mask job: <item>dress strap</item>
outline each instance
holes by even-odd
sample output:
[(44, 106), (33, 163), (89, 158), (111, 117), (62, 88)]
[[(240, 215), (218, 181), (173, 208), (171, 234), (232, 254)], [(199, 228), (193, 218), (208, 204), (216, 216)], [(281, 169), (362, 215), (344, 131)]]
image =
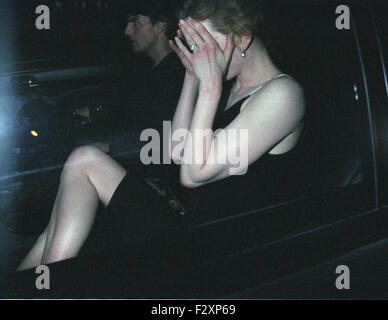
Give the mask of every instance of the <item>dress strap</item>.
[(251, 96), (258, 92), (264, 85), (273, 80), (281, 77), (288, 76), (287, 74), (280, 74), (276, 76), (267, 81), (261, 85), (249, 94), (249, 96)]

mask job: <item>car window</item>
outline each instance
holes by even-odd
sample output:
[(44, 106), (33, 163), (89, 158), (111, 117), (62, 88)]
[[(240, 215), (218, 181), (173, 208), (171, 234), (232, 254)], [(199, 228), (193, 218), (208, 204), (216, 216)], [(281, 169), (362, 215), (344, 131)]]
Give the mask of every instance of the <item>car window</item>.
[[(120, 10), (119, 2), (105, 1), (82, 1), (78, 0), (62, 1), (7, 1), (0, 2), (0, 38), (4, 40), (0, 48), (0, 65), (4, 70), (10, 63), (17, 70), (23, 68), (22, 63), (36, 63), (40, 61), (45, 61), (50, 65), (50, 61), (56, 66), (58, 62), (81, 66), (122, 61), (126, 57), (125, 52), (126, 43), (123, 34), (125, 23), (125, 10)], [(50, 30), (38, 30), (35, 23), (40, 14), (35, 13), (36, 7), (46, 4), (50, 11)]]

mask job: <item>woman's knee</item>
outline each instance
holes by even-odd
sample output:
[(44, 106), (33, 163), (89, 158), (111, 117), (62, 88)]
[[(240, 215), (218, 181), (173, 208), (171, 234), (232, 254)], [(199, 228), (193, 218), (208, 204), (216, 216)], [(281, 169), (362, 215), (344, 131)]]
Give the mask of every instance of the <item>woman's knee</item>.
[(72, 173), (77, 172), (86, 173), (88, 166), (95, 163), (100, 160), (102, 151), (98, 148), (88, 145), (89, 146), (84, 146), (76, 148), (70, 155), (65, 163), (63, 173), (62, 171), (62, 176), (67, 173), (71, 172)]

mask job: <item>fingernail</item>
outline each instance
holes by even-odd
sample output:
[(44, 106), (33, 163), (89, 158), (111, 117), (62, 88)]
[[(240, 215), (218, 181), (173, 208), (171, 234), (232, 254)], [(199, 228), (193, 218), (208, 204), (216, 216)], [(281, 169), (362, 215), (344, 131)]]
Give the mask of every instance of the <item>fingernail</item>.
[(185, 23), (184, 20), (181, 19), (180, 22), (180, 24), (184, 24)]

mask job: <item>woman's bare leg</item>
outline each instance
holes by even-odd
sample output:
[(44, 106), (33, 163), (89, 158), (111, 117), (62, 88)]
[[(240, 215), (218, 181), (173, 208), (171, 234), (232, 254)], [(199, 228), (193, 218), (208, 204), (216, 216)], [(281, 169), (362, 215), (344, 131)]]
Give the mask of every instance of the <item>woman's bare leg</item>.
[(92, 227), (97, 209), (99, 200), (105, 205), (108, 205), (116, 189), (126, 174), (125, 168), (123, 168), (109, 156), (97, 148), (88, 146), (77, 149), (73, 152), (67, 161), (61, 177), (61, 182), (48, 227), (17, 270), (22, 270), (34, 267), (41, 264), (47, 264), (74, 257), (77, 255), (88, 236)]
[(47, 237), (47, 230), (46, 229), (40, 236), (33, 247), (21, 263), (18, 268), (17, 271), (25, 270), (41, 264), (42, 259)]

